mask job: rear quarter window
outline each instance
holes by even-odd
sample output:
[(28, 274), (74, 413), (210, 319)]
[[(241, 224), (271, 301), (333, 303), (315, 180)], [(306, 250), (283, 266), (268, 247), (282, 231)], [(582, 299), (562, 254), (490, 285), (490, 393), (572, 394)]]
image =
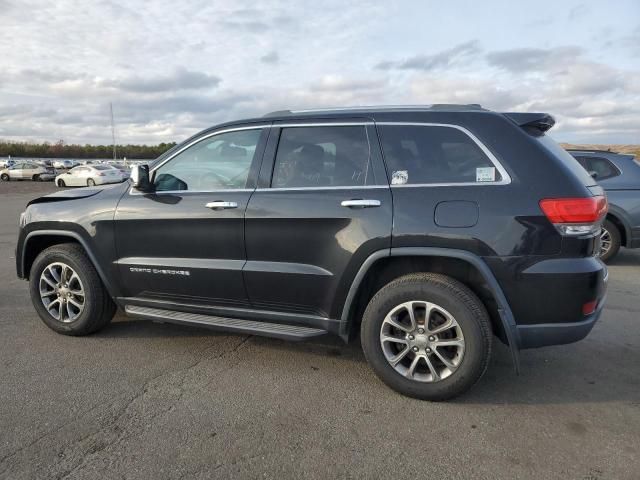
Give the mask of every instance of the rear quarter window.
[(449, 126), (407, 125), (378, 125), (380, 134), (385, 162), (392, 185), (413, 184), (453, 184), (462, 183), (467, 184), (500, 182), (502, 177), (496, 166), (475, 141), (463, 131)]

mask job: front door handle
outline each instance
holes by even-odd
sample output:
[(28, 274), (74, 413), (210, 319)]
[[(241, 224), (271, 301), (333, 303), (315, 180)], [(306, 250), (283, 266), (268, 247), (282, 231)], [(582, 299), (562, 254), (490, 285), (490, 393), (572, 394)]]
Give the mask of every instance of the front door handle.
[(205, 206), (208, 208), (215, 210), (230, 209), (237, 208), (238, 206), (239, 205), (235, 202), (221, 201), (214, 201), (206, 204)]
[(367, 208), (378, 207), (382, 204), (379, 200), (371, 199), (354, 199), (350, 200), (345, 200), (341, 202), (341, 206), (351, 208)]

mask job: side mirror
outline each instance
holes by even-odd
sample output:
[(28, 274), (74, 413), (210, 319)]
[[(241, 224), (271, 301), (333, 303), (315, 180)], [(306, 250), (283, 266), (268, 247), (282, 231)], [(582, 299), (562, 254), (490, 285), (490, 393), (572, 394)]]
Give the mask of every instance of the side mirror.
[(134, 188), (143, 192), (148, 192), (152, 190), (151, 185), (149, 173), (149, 169), (148, 165), (134, 165), (131, 170), (130, 177), (132, 181)]

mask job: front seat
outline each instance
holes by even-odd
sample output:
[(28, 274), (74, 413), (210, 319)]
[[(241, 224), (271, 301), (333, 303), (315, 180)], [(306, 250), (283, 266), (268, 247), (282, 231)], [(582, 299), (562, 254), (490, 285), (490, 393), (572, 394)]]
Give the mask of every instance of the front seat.
[(299, 187), (308, 187), (321, 185), (321, 180), (324, 169), (324, 157), (325, 153), (321, 146), (315, 145), (304, 145), (301, 150), (297, 153), (296, 166), (292, 182), (293, 185)]

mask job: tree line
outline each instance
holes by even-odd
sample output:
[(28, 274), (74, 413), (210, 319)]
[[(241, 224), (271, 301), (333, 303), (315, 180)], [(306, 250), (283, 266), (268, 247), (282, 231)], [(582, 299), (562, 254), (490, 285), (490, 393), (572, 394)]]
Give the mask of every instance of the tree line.
[[(42, 143), (0, 141), (0, 157), (8, 157), (56, 158), (99, 159), (106, 159), (113, 158), (113, 145), (90, 145), (68, 144), (61, 140), (55, 143), (46, 142)], [(161, 143), (157, 145), (116, 145), (117, 157), (121, 158), (126, 157), (130, 159), (154, 159), (177, 144), (173, 143)]]

